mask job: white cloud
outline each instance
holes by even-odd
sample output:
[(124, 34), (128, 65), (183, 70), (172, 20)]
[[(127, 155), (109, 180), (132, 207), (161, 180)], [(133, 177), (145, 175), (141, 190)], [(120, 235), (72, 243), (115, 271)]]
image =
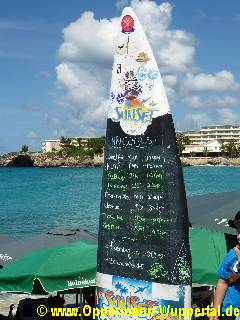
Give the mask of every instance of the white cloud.
[[(60, 105), (69, 109), (66, 125), (78, 128), (79, 134), (88, 135), (103, 134), (106, 123), (106, 118), (111, 75), (111, 69), (116, 39), (120, 26), (120, 17), (115, 17), (97, 20), (92, 12), (84, 12), (79, 19), (73, 22), (63, 30), (64, 40), (58, 51), (60, 62), (56, 69), (58, 86), (64, 93), (58, 100)], [(181, 101), (191, 108), (204, 109), (204, 113), (188, 114), (183, 122), (196, 125), (211, 123), (216, 115), (206, 108), (227, 108), (239, 105), (239, 98), (235, 95), (240, 87), (234, 76), (230, 71), (224, 70), (211, 74), (200, 72), (195, 63), (195, 51), (196, 41), (194, 35), (184, 30), (171, 28), (173, 6), (168, 1), (158, 5), (155, 1), (143, 0), (132, 0), (130, 4), (138, 16), (152, 48), (163, 78), (170, 104), (174, 105)], [(126, 0), (120, 0), (115, 4), (120, 7), (126, 4)]]
[(209, 115), (205, 113), (197, 113), (193, 114), (186, 114), (185, 119), (186, 120), (194, 123), (192, 125), (196, 127), (196, 126), (198, 127), (209, 124), (211, 120), (209, 119), (211, 119)]
[(227, 96), (215, 96), (210, 100), (208, 104), (209, 106), (220, 107), (233, 107), (240, 106), (240, 99), (239, 97)]
[[(72, 124), (78, 125), (81, 131), (93, 128), (93, 132), (101, 131), (101, 135), (106, 125), (106, 113), (110, 86), (111, 70), (116, 39), (120, 26), (120, 17), (115, 17), (108, 19), (97, 20), (92, 12), (85, 12), (77, 21), (73, 22), (63, 30), (64, 41), (60, 47), (58, 52), (61, 62), (56, 68), (58, 84), (60, 88), (65, 90), (65, 95), (58, 101), (64, 106), (70, 108), (72, 113), (68, 120)], [(195, 52), (193, 35), (182, 30), (170, 29), (170, 25), (172, 16), (172, 6), (166, 2), (159, 5), (152, 1), (146, 1), (132, 0), (131, 5), (136, 12), (152, 46), (157, 61), (161, 68), (168, 97), (173, 104), (176, 99), (176, 95), (175, 90), (177, 90), (178, 75), (184, 74), (186, 70), (191, 71)]]
[(214, 74), (215, 75), (201, 73), (196, 75), (190, 74), (188, 74), (184, 84), (185, 86), (188, 90), (197, 91), (224, 91), (228, 90), (231, 91), (235, 91), (240, 89), (240, 86), (236, 81), (233, 74), (230, 71), (224, 70), (221, 71)]
[(108, 92), (110, 85), (110, 72), (105, 70), (100, 71), (98, 70), (93, 70), (91, 72), (87, 69), (72, 63), (63, 63), (57, 67), (57, 76), (60, 83), (65, 88), (67, 93), (64, 98), (63, 103), (72, 111), (71, 116), (67, 121), (71, 124), (78, 125), (82, 132), (88, 130), (89, 127), (93, 127), (96, 135), (98, 130), (100, 130), (102, 135), (106, 124), (107, 109), (108, 103)]
[(164, 75), (163, 78), (164, 85), (167, 86), (173, 87), (176, 86), (178, 80), (176, 75)]
[[(132, 0), (131, 5), (137, 14), (148, 37), (148, 39), (154, 50), (155, 56), (157, 61), (161, 67), (163, 72), (177, 71), (179, 72), (187, 70), (190, 65), (194, 62), (194, 56), (195, 52), (193, 35), (182, 30), (174, 29), (170, 29), (172, 13), (172, 6), (167, 2), (157, 5), (154, 1), (142, 0)], [(64, 42), (59, 49), (59, 57), (63, 60), (70, 62), (95, 63), (98, 67), (103, 66), (111, 66), (112, 62), (116, 39), (120, 26), (120, 19), (115, 17), (110, 19), (103, 19), (99, 20), (95, 19), (93, 12), (85, 12), (78, 20), (72, 23), (63, 30), (64, 38)]]
[[(103, 72), (99, 72), (99, 70), (93, 70), (87, 69), (81, 66), (76, 65), (72, 63), (61, 63), (57, 68), (57, 77), (60, 84), (67, 90), (67, 94), (65, 100), (69, 105), (70, 107), (80, 109), (82, 110), (85, 115), (91, 112), (94, 104), (95, 107), (100, 105), (104, 99), (103, 99), (106, 95), (107, 91), (106, 90), (110, 85), (110, 81), (106, 79), (106, 74)], [(106, 80), (108, 83), (108, 87), (105, 86)]]
[(228, 108), (223, 108), (225, 109), (218, 110), (218, 116), (220, 123), (227, 124), (239, 124), (240, 120), (239, 114), (235, 113), (230, 109)]
[(111, 64), (113, 59), (113, 53), (117, 34), (119, 29), (118, 18), (96, 20), (92, 12), (85, 12), (78, 20), (72, 23), (66, 28), (63, 30), (64, 38), (64, 43), (60, 46), (59, 53), (59, 57), (70, 62), (83, 62), (101, 64)]
[(183, 99), (184, 103), (186, 103), (189, 107), (196, 108), (201, 108), (203, 106), (203, 102), (201, 98), (201, 97), (194, 95), (191, 95), (187, 96), (187, 97)]
[(187, 113), (181, 122), (177, 121), (177, 124), (178, 130), (199, 130), (199, 128), (205, 125), (224, 124), (239, 124), (240, 122), (240, 118), (239, 113), (235, 112), (231, 109), (229, 108), (222, 108), (220, 109), (213, 109), (207, 110), (204, 112), (193, 112)]
[(184, 103), (186, 103), (188, 107), (195, 108), (214, 108), (221, 108), (232, 107), (236, 107), (240, 106), (240, 97), (236, 96), (231, 96), (225, 95), (227, 96), (222, 96), (212, 95), (204, 97), (195, 95), (189, 95), (183, 99)]
[(185, 31), (177, 29), (171, 29), (170, 26), (172, 18), (172, 8), (171, 3), (165, 2), (160, 5), (153, 1), (143, 0), (144, 1), (132, 0), (131, 4), (139, 18), (146, 33), (149, 41), (152, 47), (157, 61), (161, 69), (161, 73), (170, 72), (184, 72), (190, 68), (194, 62), (195, 50), (195, 39), (193, 35)]
[(201, 126), (211, 124), (212, 122), (211, 116), (206, 113), (203, 113), (199, 112), (201, 113), (186, 113), (184, 117), (180, 120), (178, 119), (176, 122), (176, 130), (186, 131), (187, 130), (199, 130)]
[(171, 21), (172, 13), (172, 7), (170, 3), (166, 2), (164, 2), (160, 5), (159, 5), (154, 1), (142, 0), (144, 1), (136, 0), (132, 0), (131, 2), (131, 6), (141, 20), (139, 20), (143, 23), (143, 27), (147, 27), (149, 32), (149, 30), (155, 31), (154, 32), (154, 34), (157, 33), (155, 28), (152, 28), (153, 24), (156, 23), (160, 26), (160, 29), (164, 29), (166, 30), (169, 26)]
[[(169, 71), (173, 70), (178, 71), (186, 70), (193, 63), (195, 51), (194, 44), (194, 39), (193, 35), (182, 30), (174, 29), (170, 29), (170, 25), (172, 16), (172, 6), (167, 2), (157, 5), (154, 1), (142, 0), (132, 0), (131, 5), (136, 12), (152, 46), (158, 63), (163, 67)], [(70, 62), (74, 62), (95, 63), (99, 66), (103, 64), (110, 66), (112, 62), (116, 38), (120, 27), (120, 19), (115, 17), (110, 19), (105, 19), (97, 20), (92, 12), (85, 12), (78, 20), (72, 23), (63, 30), (64, 38), (64, 42), (59, 49), (59, 55), (61, 59)]]

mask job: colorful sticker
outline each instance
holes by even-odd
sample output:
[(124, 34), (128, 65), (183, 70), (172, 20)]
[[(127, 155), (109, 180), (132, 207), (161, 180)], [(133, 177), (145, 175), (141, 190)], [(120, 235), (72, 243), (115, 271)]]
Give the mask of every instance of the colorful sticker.
[(145, 52), (139, 52), (138, 56), (136, 60), (138, 62), (141, 64), (145, 64), (151, 59), (147, 56), (149, 55)]
[(134, 31), (134, 19), (129, 15), (125, 15), (122, 19), (121, 23), (122, 31), (123, 33), (128, 34)]
[[(173, 309), (187, 307), (186, 302), (191, 291), (191, 286), (170, 285), (155, 283), (147, 281), (126, 278), (98, 273), (97, 276), (97, 300), (98, 308), (113, 308), (115, 311), (118, 308), (132, 309), (133, 308), (142, 308), (146, 310), (146, 314), (135, 319), (144, 319), (148, 320), (153, 318), (153, 313), (147, 311), (153, 308), (155, 316), (160, 310), (160, 305), (162, 310), (167, 310), (168, 307), (170, 313)], [(102, 320), (119, 319), (123, 319), (120, 317), (109, 318), (109, 316), (105, 316)]]

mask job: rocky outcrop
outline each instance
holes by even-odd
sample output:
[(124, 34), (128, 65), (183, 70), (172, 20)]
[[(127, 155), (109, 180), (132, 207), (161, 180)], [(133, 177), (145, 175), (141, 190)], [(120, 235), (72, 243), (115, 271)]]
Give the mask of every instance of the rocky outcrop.
[(206, 165), (219, 166), (223, 165), (230, 166), (240, 166), (240, 158), (232, 158), (218, 157), (214, 158), (208, 157), (185, 157), (187, 158), (182, 157), (181, 160), (183, 166), (202, 166)]
[[(40, 168), (49, 167), (95, 167), (103, 165), (103, 157), (94, 157), (93, 159), (89, 157), (61, 157), (56, 153), (10, 153), (0, 156), (0, 167), (42, 167)], [(197, 166), (212, 165), (214, 166), (219, 165), (236, 166), (240, 166), (240, 158), (235, 158), (215, 157), (217, 158), (204, 157), (200, 158), (196, 157), (182, 157), (181, 160), (183, 166)]]
[(10, 162), (9, 162), (7, 166), (16, 167), (32, 167), (34, 166), (34, 162), (32, 158), (28, 155), (26, 155), (20, 154), (15, 157), (14, 156)]
[(3, 167), (43, 167), (41, 168), (48, 167), (92, 167), (101, 166), (103, 163), (103, 157), (94, 157), (93, 159), (89, 157), (61, 157), (55, 153), (10, 153), (0, 156), (0, 166)]

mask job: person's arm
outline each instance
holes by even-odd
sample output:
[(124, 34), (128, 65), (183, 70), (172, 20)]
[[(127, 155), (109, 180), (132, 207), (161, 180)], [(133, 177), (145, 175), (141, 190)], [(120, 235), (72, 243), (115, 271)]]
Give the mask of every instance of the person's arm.
[(222, 303), (225, 295), (228, 288), (228, 284), (226, 280), (222, 279), (219, 279), (217, 285), (215, 293), (214, 302), (214, 307), (217, 308), (220, 304), (220, 307)]
[[(218, 281), (216, 288), (216, 289), (214, 297), (214, 302), (213, 306), (217, 311), (218, 306), (221, 306), (225, 295), (228, 288), (228, 282), (225, 280), (220, 278)], [(218, 319), (218, 316), (214, 317), (213, 315), (211, 318), (210, 316), (210, 320)]]

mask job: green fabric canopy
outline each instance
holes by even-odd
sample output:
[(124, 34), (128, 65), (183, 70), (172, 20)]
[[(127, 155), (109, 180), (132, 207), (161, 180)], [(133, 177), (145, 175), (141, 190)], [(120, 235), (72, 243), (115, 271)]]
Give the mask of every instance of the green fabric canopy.
[(191, 239), (190, 244), (191, 244), (192, 262), (192, 282), (194, 283), (210, 285), (216, 285), (218, 279), (217, 275), (217, 271), (219, 267), (225, 256), (230, 248), (234, 247), (236, 240), (236, 236), (231, 235), (222, 233), (217, 231), (210, 231), (206, 229), (192, 228), (190, 234)]
[[(39, 250), (25, 256), (13, 263), (0, 270), (0, 291), (15, 292), (38, 293), (42, 293), (41, 289), (46, 292), (61, 291), (77, 288), (95, 286), (96, 266), (97, 244), (90, 244), (80, 241), (61, 246), (48, 248)], [(227, 252), (229, 247), (233, 247), (236, 237), (215, 231), (210, 231), (206, 229), (192, 228), (190, 232), (192, 259), (192, 269), (193, 283), (212, 285), (216, 285), (217, 279), (216, 271)]]
[(4, 268), (0, 270), (0, 291), (13, 292), (42, 293), (41, 288), (47, 292), (59, 291), (90, 286), (95, 286), (96, 268), (96, 258), (97, 248), (96, 244), (91, 244), (80, 241), (61, 246), (42, 249), (34, 252), (21, 258), (15, 262), (10, 264)]

